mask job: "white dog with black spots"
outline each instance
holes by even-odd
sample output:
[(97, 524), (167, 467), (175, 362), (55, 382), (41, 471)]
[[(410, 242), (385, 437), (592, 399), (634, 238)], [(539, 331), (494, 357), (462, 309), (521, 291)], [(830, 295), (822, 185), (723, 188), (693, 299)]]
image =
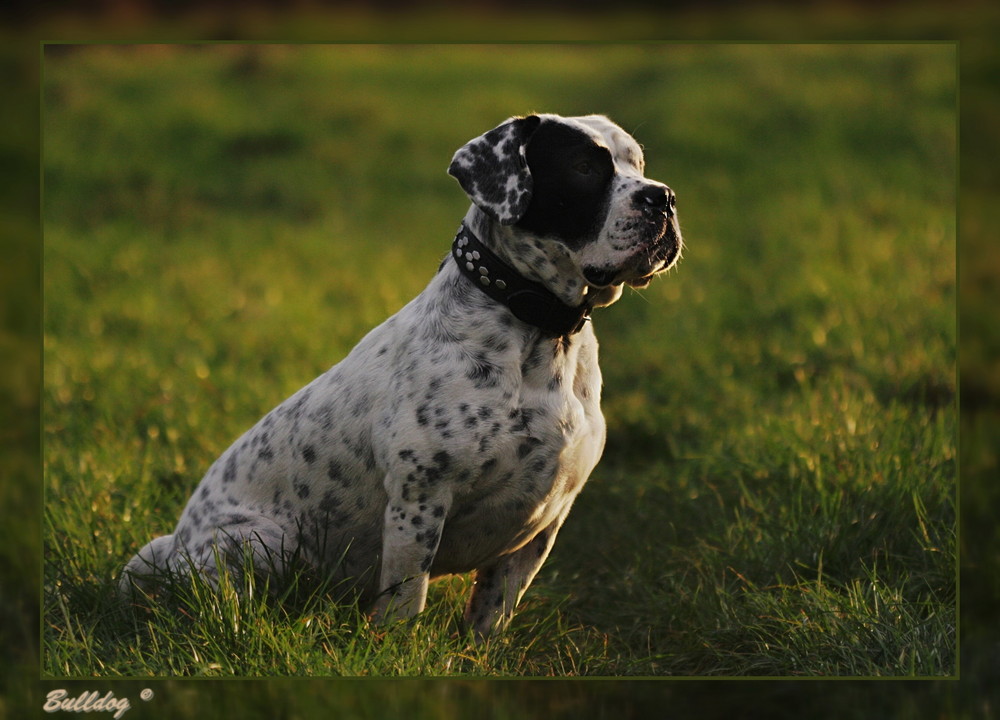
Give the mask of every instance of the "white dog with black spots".
[(437, 576), (475, 571), (475, 582), (464, 618), (479, 639), (509, 623), (516, 605), (548, 555), (574, 501), (601, 456), (605, 442), (597, 342), (589, 319), (592, 309), (617, 301), (625, 284), (639, 288), (677, 262), (683, 248), (671, 189), (644, 177), (643, 151), (632, 137), (604, 116), (564, 117), (546, 114), (512, 118), (457, 150), (449, 170), (472, 200), (449, 255), (427, 286), (414, 300), (363, 338), (347, 357), (267, 414), (217, 459), (192, 495), (174, 531), (147, 544), (124, 568), (120, 590), (153, 589), (159, 574), (198, 571), (215, 582), (220, 557), (238, 574), (248, 551), (257, 572), (279, 578), (293, 555), (333, 580), (349, 582), (376, 620), (410, 617), (424, 609), (429, 581)]

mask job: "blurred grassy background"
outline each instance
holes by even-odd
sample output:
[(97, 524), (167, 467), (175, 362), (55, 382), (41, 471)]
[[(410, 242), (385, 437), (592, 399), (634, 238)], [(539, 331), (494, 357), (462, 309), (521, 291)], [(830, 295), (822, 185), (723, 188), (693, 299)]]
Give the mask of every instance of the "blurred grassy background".
[[(965, 582), (963, 606), (965, 608), (963, 683), (905, 684), (837, 683), (835, 694), (827, 699), (825, 686), (743, 683), (727, 686), (721, 695), (716, 684), (637, 685), (633, 683), (574, 685), (568, 694), (559, 689), (566, 686), (547, 682), (536, 694), (528, 685), (451, 685), (448, 693), (439, 685), (409, 685), (409, 690), (391, 682), (370, 687), (383, 699), (388, 691), (389, 717), (401, 705), (425, 699), (425, 689), (441, 701), (447, 694), (459, 710), (491, 701), (494, 717), (506, 712), (533, 713), (541, 707), (551, 716), (563, 712), (601, 716), (647, 716), (650, 709), (669, 705), (681, 713), (696, 707), (701, 715), (753, 706), (771, 716), (801, 716), (801, 711), (818, 717), (923, 717), (929, 712), (943, 717), (989, 717), (989, 697), (995, 697), (994, 664), (990, 659), (996, 632), (983, 620), (992, 614), (996, 598), (995, 523), (989, 521), (996, 500), (997, 327), (986, 320), (995, 304), (995, 255), (988, 228), (996, 226), (994, 148), (997, 147), (991, 108), (997, 107), (995, 89), (988, 82), (995, 77), (996, 47), (986, 40), (997, 26), (996, 12), (981, 3), (961, 4), (963, 12), (946, 15), (927, 5), (905, 15), (884, 8), (865, 11), (825, 4), (812, 15), (820, 24), (802, 26), (779, 8), (761, 14), (751, 10), (733, 15), (720, 26), (715, 15), (689, 12), (671, 16), (669, 26), (640, 15), (640, 20), (601, 22), (602, 33), (620, 33), (629, 37), (697, 36), (730, 27), (728, 34), (754, 37), (856, 37), (862, 35), (929, 38), (963, 36), (963, 498), (966, 537), (986, 542), (964, 543), (963, 566), (972, 582)], [(8, 245), (11, 262), (3, 266), (7, 297), (5, 346), (19, 362), (3, 387), (15, 410), (6, 426), (8, 445), (22, 451), (4, 456), (7, 476), (22, 481), (4, 486), (5, 505), (20, 517), (6, 526), (5, 588), (23, 587), (25, 592), (5, 593), (4, 613), (11, 620), (5, 645), (21, 661), (33, 662), (31, 623), (19, 623), (18, 618), (31, 616), (32, 552), (20, 552), (15, 549), (32, 544), (32, 498), (37, 496), (26, 481), (37, 473), (30, 430), (35, 407), (30, 390), (24, 391), (24, 376), (30, 379), (32, 323), (21, 310), (37, 296), (32, 268), (38, 256), (26, 245)], [(204, 17), (158, 26), (160, 38), (235, 32), (247, 37), (270, 32), (254, 19), (227, 26)], [(22, 150), (31, 146), (31, 123), (12, 123), (4, 140), (5, 156), (31, 176), (31, 156)], [(10, 48), (38, 36), (93, 34), (86, 21), (29, 25), (29, 32), (11, 36)], [(172, 706), (228, 702), (215, 688), (197, 692), (181, 682), (164, 685)], [(262, 703), (274, 707), (288, 699), (281, 683), (240, 684)], [(595, 37), (587, 23), (522, 23), (523, 33), (547, 27), (549, 33)], [(11, 685), (13, 707), (36, 708), (39, 695), (30, 683)], [(31, 84), (33, 56), (6, 58), (9, 73)], [(266, 23), (298, 37), (314, 35), (322, 23)], [(352, 707), (363, 716), (381, 716), (368, 693), (359, 689)], [(5, 197), (13, 210), (33, 207), (31, 185)], [(30, 217), (12, 211), (5, 238), (31, 227)], [(338, 27), (339, 36), (363, 36), (370, 25), (365, 19)], [(125, 35), (144, 18), (102, 28), (103, 37)], [(384, 33), (407, 36), (407, 23), (384, 28)], [(517, 19), (495, 23), (493, 32), (519, 27)], [(15, 625), (28, 631), (21, 635), (9, 635)]]

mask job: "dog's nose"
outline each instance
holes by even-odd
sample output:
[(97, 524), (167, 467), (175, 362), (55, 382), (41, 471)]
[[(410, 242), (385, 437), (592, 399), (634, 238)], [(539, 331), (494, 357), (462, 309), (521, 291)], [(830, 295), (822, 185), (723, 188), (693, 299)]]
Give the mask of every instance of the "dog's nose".
[(661, 210), (670, 213), (675, 209), (675, 196), (672, 190), (668, 187), (664, 185), (648, 185), (637, 192), (636, 200), (640, 205), (644, 205), (652, 209)]

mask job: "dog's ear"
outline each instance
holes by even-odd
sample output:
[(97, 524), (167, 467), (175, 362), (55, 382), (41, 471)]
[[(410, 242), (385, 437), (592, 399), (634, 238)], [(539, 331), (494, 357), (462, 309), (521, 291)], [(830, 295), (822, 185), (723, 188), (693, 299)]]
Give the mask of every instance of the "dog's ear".
[(532, 181), (526, 158), (526, 145), (542, 121), (538, 116), (530, 115), (525, 117), (515, 117), (467, 143), (456, 152), (448, 169), (449, 174), (455, 177), (473, 202), (486, 213), (504, 225), (511, 225), (521, 218), (528, 208), (532, 192)]

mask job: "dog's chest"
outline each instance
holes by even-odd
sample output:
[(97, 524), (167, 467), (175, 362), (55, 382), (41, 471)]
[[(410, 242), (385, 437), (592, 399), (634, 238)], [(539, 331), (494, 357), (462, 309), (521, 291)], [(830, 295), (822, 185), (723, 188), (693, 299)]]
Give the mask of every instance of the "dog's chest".
[(432, 573), (461, 572), (478, 566), (485, 560), (517, 549), (566, 512), (601, 456), (606, 428), (599, 408), (601, 382), (595, 341), (589, 328), (568, 342), (545, 340), (518, 358), (502, 354), (495, 355), (495, 383), (486, 388), (470, 389), (461, 381), (450, 389), (456, 392), (453, 400), (439, 398), (437, 404), (428, 408), (429, 420), (447, 418), (449, 423), (440, 427), (435, 440), (454, 459), (449, 476), (450, 505)]

